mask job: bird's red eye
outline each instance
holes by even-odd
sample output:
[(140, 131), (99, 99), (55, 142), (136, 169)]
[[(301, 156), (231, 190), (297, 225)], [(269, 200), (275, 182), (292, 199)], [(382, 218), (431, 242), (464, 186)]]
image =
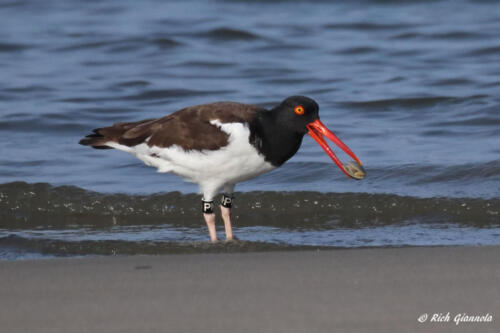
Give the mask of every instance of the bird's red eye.
[(299, 105), (294, 108), (294, 112), (299, 115), (303, 115), (305, 112), (305, 110), (303, 106)]

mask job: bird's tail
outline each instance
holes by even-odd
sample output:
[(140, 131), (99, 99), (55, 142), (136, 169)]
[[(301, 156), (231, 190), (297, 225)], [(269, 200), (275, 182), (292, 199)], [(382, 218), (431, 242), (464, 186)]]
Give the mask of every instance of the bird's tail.
[[(91, 147), (97, 149), (113, 149), (108, 145), (111, 143), (116, 143), (123, 144), (127, 146), (132, 146), (138, 143), (144, 139), (143, 136), (147, 136), (147, 133), (135, 133), (143, 131), (133, 131), (133, 129), (153, 120), (150, 119), (137, 122), (121, 123), (116, 123), (112, 126), (94, 129), (91, 134), (87, 135), (79, 141), (79, 144)], [(126, 135), (131, 129), (134, 134), (144, 134), (142, 135)]]
[(92, 130), (93, 133), (86, 136), (79, 141), (79, 144), (87, 146), (90, 146), (96, 149), (113, 149), (106, 144), (113, 141), (112, 139), (107, 137), (101, 133), (101, 131), (106, 128), (99, 128)]

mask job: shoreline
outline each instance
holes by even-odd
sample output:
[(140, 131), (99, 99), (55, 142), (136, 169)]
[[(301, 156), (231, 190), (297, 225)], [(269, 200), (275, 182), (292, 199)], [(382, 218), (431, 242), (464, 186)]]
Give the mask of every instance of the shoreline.
[[(110, 257), (59, 258), (0, 262), (0, 321), (5, 332), (99, 332), (229, 332), (391, 332), (395, 331), (496, 332), (500, 328), (499, 267), (500, 246), (476, 247), (414, 247), (339, 249), (314, 251), (149, 255)], [(491, 322), (462, 322), (457, 326), (453, 321), (455, 315), (464, 314), (471, 316), (492, 316)], [(434, 314), (448, 314), (449, 322), (429, 322)], [(429, 319), (421, 324), (416, 319), (428, 313)]]

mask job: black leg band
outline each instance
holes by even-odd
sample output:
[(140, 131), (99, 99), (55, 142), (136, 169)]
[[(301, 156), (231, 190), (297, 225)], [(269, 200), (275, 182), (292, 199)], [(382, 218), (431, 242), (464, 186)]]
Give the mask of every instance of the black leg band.
[(226, 208), (231, 208), (232, 206), (233, 197), (232, 196), (228, 196), (225, 194), (223, 194), (221, 200), (221, 205)]
[(205, 201), (203, 198), (202, 201), (202, 209), (203, 213), (208, 214), (213, 214), (214, 212), (214, 204), (213, 200), (211, 201)]

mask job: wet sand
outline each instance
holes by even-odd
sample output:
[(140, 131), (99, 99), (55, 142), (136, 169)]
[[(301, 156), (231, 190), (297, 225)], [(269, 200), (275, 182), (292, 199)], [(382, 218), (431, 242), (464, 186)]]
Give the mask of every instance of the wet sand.
[[(98, 257), (8, 262), (0, 262), (0, 321), (3, 332), (287, 332), (498, 332), (500, 328), (500, 247), (428, 247), (424, 248), (356, 249), (318, 251), (113, 257)], [(458, 313), (492, 315), (493, 322), (454, 324), (453, 319)], [(450, 312), (450, 322), (418, 323), (419, 315)]]

